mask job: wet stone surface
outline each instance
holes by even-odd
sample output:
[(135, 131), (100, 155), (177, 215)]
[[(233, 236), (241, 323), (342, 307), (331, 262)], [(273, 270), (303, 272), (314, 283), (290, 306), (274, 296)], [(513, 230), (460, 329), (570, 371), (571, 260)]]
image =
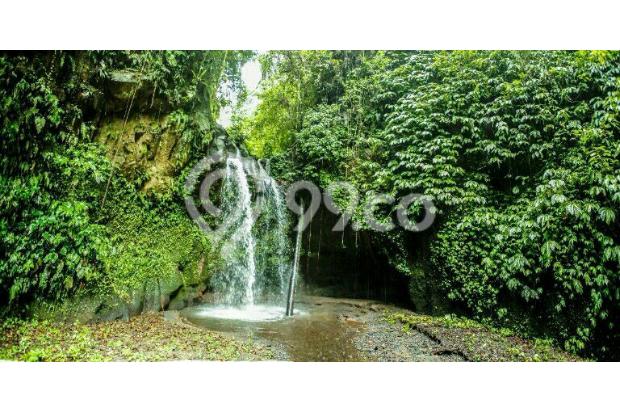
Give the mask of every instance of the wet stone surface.
[(388, 324), (383, 318), (383, 313), (371, 312), (363, 315), (365, 330), (354, 337), (355, 346), (371, 360), (378, 361), (453, 361), (465, 361), (462, 356), (444, 350), (443, 346), (426, 335), (416, 330), (404, 330), (398, 325)]

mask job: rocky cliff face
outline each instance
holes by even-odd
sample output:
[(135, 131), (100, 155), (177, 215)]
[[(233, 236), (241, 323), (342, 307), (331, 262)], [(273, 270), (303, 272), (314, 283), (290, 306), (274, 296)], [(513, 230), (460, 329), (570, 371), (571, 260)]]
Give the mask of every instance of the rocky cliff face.
[[(132, 69), (112, 73), (106, 85), (105, 116), (100, 120), (95, 140), (105, 146), (108, 157), (119, 166), (126, 177), (139, 183), (142, 191), (163, 190), (171, 186), (173, 179), (186, 164), (189, 157), (190, 146), (182, 126), (169, 115), (173, 108), (160, 98), (156, 98), (155, 86), (148, 80)], [(208, 121), (202, 128), (205, 134), (210, 132)]]
[[(189, 164), (193, 150), (208, 152), (209, 147), (196, 148), (192, 137), (199, 135), (202, 144), (213, 142), (212, 136), (217, 135), (212, 148), (229, 146), (224, 130), (210, 122), (207, 115), (199, 110), (189, 113), (185, 110), (174, 107), (156, 95), (154, 84), (135, 70), (125, 70), (111, 73), (104, 86), (105, 94), (90, 107), (95, 114), (97, 127), (93, 139), (103, 146), (109, 159), (120, 169), (120, 173), (143, 193), (154, 192), (165, 192), (173, 188), (182, 170)], [(139, 282), (135, 286), (118, 294), (107, 294), (82, 298), (68, 305), (68, 315), (84, 322), (126, 318), (144, 312), (183, 308), (202, 296), (207, 289), (208, 273), (207, 251), (201, 250), (197, 242), (190, 261), (182, 263), (186, 268), (171, 271), (165, 275), (155, 275)], [(122, 243), (119, 248), (125, 247)]]
[(131, 180), (137, 180), (141, 182), (141, 190), (145, 191), (163, 189), (171, 186), (173, 177), (185, 166), (189, 154), (187, 145), (182, 142), (182, 134), (168, 123), (168, 116), (154, 117), (149, 114), (142, 114), (126, 120), (122, 118), (113, 118), (103, 121), (96, 140), (105, 146), (109, 157), (115, 164), (119, 165), (124, 174)]
[[(179, 175), (198, 157), (215, 153), (235, 152), (237, 148), (229, 139), (224, 129), (210, 121), (208, 113), (202, 110), (190, 111), (176, 107), (156, 97), (154, 84), (135, 70), (125, 70), (112, 73), (105, 86), (105, 95), (94, 112), (98, 113), (97, 126), (94, 139), (103, 146), (109, 159), (119, 168), (121, 173), (144, 194), (165, 192), (177, 185)], [(197, 245), (189, 262), (184, 262), (184, 269), (166, 271), (165, 275), (151, 276), (119, 294), (89, 297), (73, 303), (77, 308), (71, 310), (72, 316), (82, 321), (92, 321), (125, 318), (144, 312), (183, 308), (202, 298), (207, 291), (210, 267), (217, 258), (204, 251)], [(258, 163), (248, 158), (246, 168), (258, 170)], [(247, 157), (247, 151), (241, 146), (240, 153)], [(196, 146), (196, 136), (200, 141), (200, 145)], [(188, 224), (193, 225), (188, 216)]]

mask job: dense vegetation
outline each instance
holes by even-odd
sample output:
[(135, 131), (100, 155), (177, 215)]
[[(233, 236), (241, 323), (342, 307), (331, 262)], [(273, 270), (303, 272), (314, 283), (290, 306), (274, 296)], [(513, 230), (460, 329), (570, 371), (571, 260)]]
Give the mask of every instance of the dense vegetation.
[[(418, 310), (459, 312), (496, 327), (509, 327), (524, 334), (552, 340), (571, 351), (603, 359), (618, 358), (620, 306), (620, 52), (408, 52), (290, 51), (261, 54), (263, 78), (257, 110), (251, 114), (238, 113), (229, 132), (233, 139), (244, 142), (254, 156), (270, 159), (272, 173), (282, 181), (311, 180), (326, 189), (334, 181), (348, 181), (364, 193), (386, 193), (396, 197), (420, 192), (433, 199), (439, 215), (430, 230), (418, 234), (399, 229), (385, 233), (371, 232), (364, 224), (362, 206), (355, 210), (354, 221), (397, 272), (411, 278), (411, 296)], [(220, 131), (215, 119), (226, 99), (223, 86), (245, 97), (239, 69), (253, 54), (245, 51), (167, 52), (61, 52), (0, 54), (0, 301), (2, 312), (19, 313), (32, 303), (65, 301), (67, 297), (112, 296), (131, 303), (137, 290), (165, 289), (170, 277), (180, 277), (185, 284), (207, 276), (219, 262), (218, 252), (184, 213), (182, 183), (194, 161), (207, 153), (214, 134)], [(347, 203), (346, 193), (336, 194), (336, 203)]]
[[(135, 137), (145, 135), (140, 122), (150, 126), (146, 133), (157, 135), (162, 130), (173, 136), (177, 156), (172, 159), (175, 178), (182, 175), (185, 166), (204, 153), (216, 127), (215, 121), (223, 99), (217, 91), (223, 83), (240, 88), (239, 69), (252, 53), (225, 51), (203, 52), (170, 52), (83, 52), (5, 53), (0, 55), (0, 293), (0, 306), (13, 311), (22, 309), (32, 302), (44, 300), (52, 301), (79, 294), (117, 295), (127, 300), (131, 291), (177, 274), (187, 279), (206, 267), (200, 259), (208, 250), (208, 241), (186, 216), (180, 195), (180, 179), (155, 191), (145, 190), (150, 171), (130, 161), (116, 161), (129, 127), (136, 125)], [(107, 124), (113, 144), (104, 145), (95, 138)], [(146, 144), (137, 148), (145, 151)]]
[(569, 350), (601, 357), (618, 357), (620, 306), (620, 117), (620, 53), (614, 52), (272, 52), (261, 56), (264, 72), (261, 101), (253, 116), (239, 116), (233, 128), (256, 156), (272, 159), (272, 170), (285, 180), (310, 179), (324, 187), (337, 180), (349, 181), (363, 192), (385, 192), (397, 197), (413, 192), (431, 196), (439, 213), (432, 230), (419, 234), (396, 231), (385, 234), (373, 233), (375, 247), (383, 250), (398, 271), (413, 277), (414, 289), (447, 298), (451, 310), (459, 310), (484, 321), (516, 328), (525, 334), (553, 338)]

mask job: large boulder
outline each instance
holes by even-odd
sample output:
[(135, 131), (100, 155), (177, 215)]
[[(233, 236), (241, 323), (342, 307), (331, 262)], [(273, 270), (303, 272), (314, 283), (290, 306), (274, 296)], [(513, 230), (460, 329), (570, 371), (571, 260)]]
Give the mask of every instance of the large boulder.
[(110, 72), (105, 85), (105, 93), (106, 97), (105, 104), (106, 112), (123, 114), (129, 111), (133, 113), (152, 112), (168, 112), (170, 109), (166, 100), (157, 94), (156, 86), (152, 80), (147, 77), (144, 73), (134, 69), (124, 69)]
[(182, 136), (168, 122), (166, 116), (159, 118), (148, 115), (140, 115), (127, 120), (120, 118), (114, 118), (104, 121), (100, 128), (96, 140), (106, 147), (108, 156), (115, 164), (119, 165), (125, 176), (132, 180), (142, 180), (142, 191), (156, 190), (169, 187), (180, 170), (186, 163), (189, 156), (189, 149), (181, 142)]
[(204, 296), (208, 286), (204, 283), (199, 283), (199, 284), (183, 286), (176, 295), (172, 296), (169, 304), (166, 309), (169, 310), (180, 310), (186, 307), (191, 306), (198, 302), (202, 300)]

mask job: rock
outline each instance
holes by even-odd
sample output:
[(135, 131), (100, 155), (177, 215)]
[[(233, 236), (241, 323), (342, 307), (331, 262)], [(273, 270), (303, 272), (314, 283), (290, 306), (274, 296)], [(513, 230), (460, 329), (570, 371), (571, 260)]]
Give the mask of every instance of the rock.
[(142, 176), (149, 176), (141, 188), (142, 192), (164, 189), (171, 186), (179, 172), (187, 163), (190, 143), (182, 144), (180, 134), (168, 124), (168, 118), (164, 115), (160, 117), (155, 117), (148, 115), (137, 115), (127, 120), (120, 118), (107, 119), (102, 122), (95, 140), (105, 146), (108, 156), (122, 171), (127, 178), (132, 179)]
[(197, 285), (187, 285), (182, 287), (171, 299), (169, 304), (167, 308), (170, 310), (180, 310), (184, 308), (192, 305), (195, 301), (200, 299), (203, 295), (206, 289), (206, 284), (199, 284)]
[(105, 297), (93, 296), (82, 297), (72, 302), (67, 302), (68, 311), (62, 311), (65, 319), (77, 321), (83, 323), (103, 321), (117, 320), (121, 319), (128, 320), (130, 316), (129, 307), (124, 301), (117, 297), (111, 296)]
[(148, 312), (156, 312), (167, 309), (173, 296), (174, 298), (184, 286), (181, 275), (177, 275), (166, 279), (158, 279), (149, 281), (145, 286), (144, 291), (144, 299), (143, 311)]
[(160, 96), (156, 94), (156, 89), (152, 81), (145, 75), (138, 70), (128, 69), (111, 71), (105, 85), (105, 89), (106, 101), (105, 99), (106, 112), (111, 112), (124, 113), (130, 105), (133, 113), (158, 110), (167, 112), (170, 108), (168, 102)]

